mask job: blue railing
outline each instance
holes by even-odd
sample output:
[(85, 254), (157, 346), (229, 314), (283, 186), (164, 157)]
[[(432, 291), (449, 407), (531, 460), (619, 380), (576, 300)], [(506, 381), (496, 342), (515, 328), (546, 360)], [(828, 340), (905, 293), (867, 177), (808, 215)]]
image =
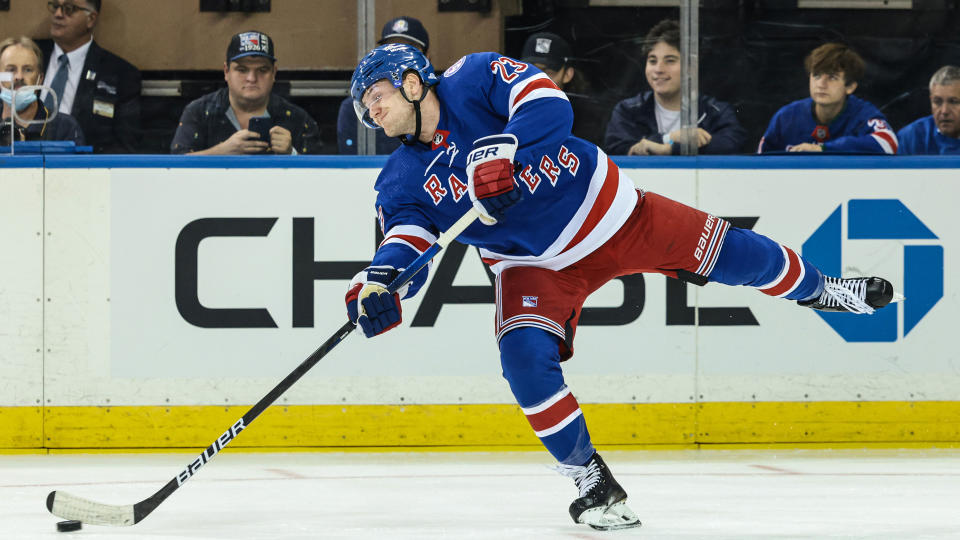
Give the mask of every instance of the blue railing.
[[(328, 155), (295, 156), (194, 156), (172, 155), (34, 155), (18, 156), (0, 155), (0, 168), (241, 168), (381, 168), (385, 163), (388, 156), (350, 156)], [(692, 169), (946, 169), (960, 169), (960, 155), (942, 156), (891, 156), (798, 154), (788, 155), (689, 156), (617, 156), (612, 159), (621, 167), (631, 169), (649, 168)]]

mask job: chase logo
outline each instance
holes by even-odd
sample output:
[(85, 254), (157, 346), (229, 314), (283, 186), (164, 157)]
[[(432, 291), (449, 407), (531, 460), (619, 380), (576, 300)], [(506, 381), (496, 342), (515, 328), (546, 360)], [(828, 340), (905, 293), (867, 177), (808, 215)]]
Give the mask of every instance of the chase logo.
[[(926, 242), (920, 245), (910, 245), (909, 240), (937, 240), (937, 236), (898, 199), (851, 199), (847, 204), (847, 240), (892, 240), (903, 241), (904, 301), (881, 309), (871, 316), (847, 313), (817, 312), (820, 317), (848, 342), (895, 342), (898, 338), (898, 312), (902, 304), (904, 325), (903, 336), (907, 336), (943, 295), (944, 275), (944, 247)], [(802, 254), (827, 274), (840, 277), (842, 270), (842, 205), (840, 205), (802, 245)]]

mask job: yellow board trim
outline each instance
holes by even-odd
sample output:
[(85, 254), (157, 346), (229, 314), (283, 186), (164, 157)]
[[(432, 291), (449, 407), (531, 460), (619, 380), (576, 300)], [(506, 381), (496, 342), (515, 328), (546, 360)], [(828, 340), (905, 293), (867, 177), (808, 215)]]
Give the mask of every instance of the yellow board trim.
[[(919, 402), (737, 402), (626, 404), (581, 404), (594, 443), (602, 447), (656, 447), (667, 448), (771, 446), (843, 445), (938, 446), (951, 447), (960, 442), (960, 401), (923, 401)], [(517, 405), (480, 404), (476, 405), (316, 405), (271, 407), (233, 442), (229, 447), (262, 450), (332, 449), (339, 451), (385, 449), (415, 450), (535, 449), (541, 446)], [(195, 449), (208, 445), (247, 411), (248, 406), (127, 406), (113, 407), (0, 407), (0, 448), (26, 451), (30, 449), (68, 452), (75, 449), (102, 449), (120, 451)]]
[(0, 448), (14, 449), (19, 448), (36, 448), (43, 447), (43, 409), (39, 407), (0, 407)]

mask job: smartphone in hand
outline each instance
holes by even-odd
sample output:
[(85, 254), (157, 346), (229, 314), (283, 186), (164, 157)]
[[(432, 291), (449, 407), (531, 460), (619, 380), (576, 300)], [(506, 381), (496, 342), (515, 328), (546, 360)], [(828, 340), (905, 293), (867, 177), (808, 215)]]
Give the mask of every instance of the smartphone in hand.
[(269, 153), (269, 145), (271, 140), (269, 131), (273, 127), (272, 118), (265, 116), (261, 117), (253, 117), (249, 119), (248, 126), (248, 130), (252, 131), (259, 134), (260, 138), (259, 140), (266, 142), (268, 145), (268, 149), (264, 151)]

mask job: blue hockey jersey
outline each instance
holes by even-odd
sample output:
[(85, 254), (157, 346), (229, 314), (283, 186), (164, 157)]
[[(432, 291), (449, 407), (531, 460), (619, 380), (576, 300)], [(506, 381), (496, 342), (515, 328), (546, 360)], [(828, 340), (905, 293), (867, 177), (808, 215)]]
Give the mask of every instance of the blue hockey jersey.
[(791, 103), (783, 107), (773, 116), (767, 129), (759, 144), (758, 153), (781, 151), (787, 151), (793, 146), (802, 143), (822, 143), (824, 152), (896, 154), (898, 144), (896, 135), (881, 112), (871, 103), (852, 95), (847, 97), (846, 103), (840, 114), (828, 125), (819, 124), (814, 113), (814, 103), (811, 97)]
[(946, 136), (940, 133), (932, 116), (928, 116), (919, 119), (906, 126), (898, 132), (899, 145), (898, 154), (960, 154), (960, 139)]
[[(573, 112), (565, 94), (538, 68), (495, 53), (477, 53), (463, 57), (448, 69), (434, 88), (440, 101), (439, 123), (432, 144), (404, 145), (391, 155), (374, 185), (377, 192), (376, 208), (384, 238), (371, 264), (403, 268), (435, 242), (439, 234), (473, 207), (467, 191), (466, 157), (475, 140), (492, 134), (511, 133), (519, 143), (514, 159), (521, 164), (514, 180), (525, 196), (497, 225), (487, 226), (475, 221), (457, 240), (480, 248), (481, 257), (496, 274), (513, 265), (531, 265), (559, 270), (587, 256), (613, 235), (628, 218), (639, 198), (635, 187), (597, 146), (571, 135)], [(422, 271), (414, 280), (406, 297), (412, 296), (427, 278)]]

